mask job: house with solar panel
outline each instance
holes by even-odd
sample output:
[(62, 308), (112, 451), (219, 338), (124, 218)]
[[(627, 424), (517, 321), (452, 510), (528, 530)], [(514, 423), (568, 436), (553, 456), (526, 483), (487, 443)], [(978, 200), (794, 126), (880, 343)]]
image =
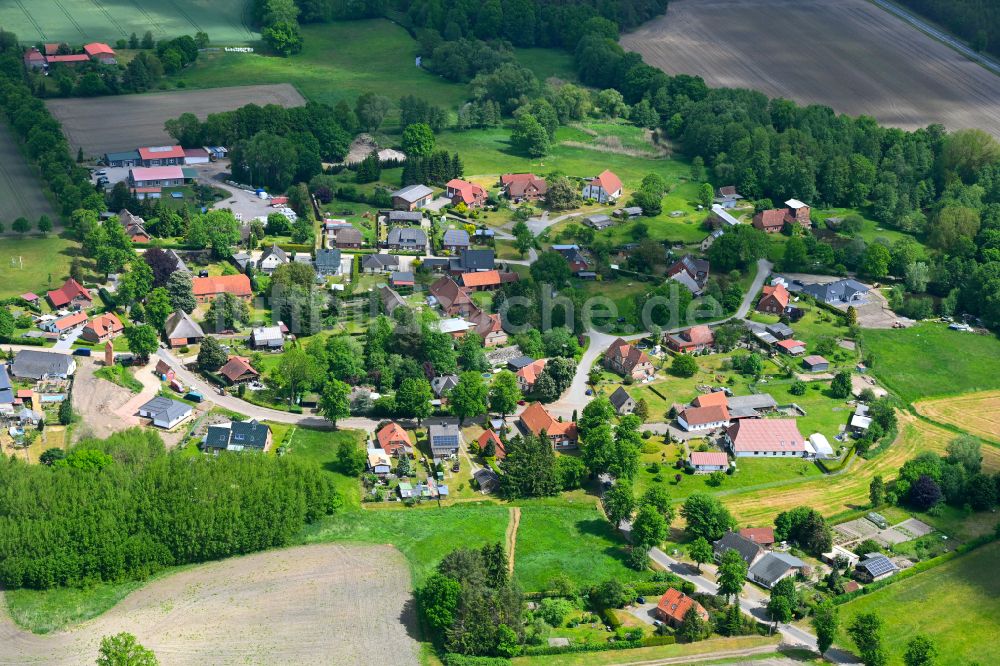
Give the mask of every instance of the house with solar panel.
[(429, 442), (433, 458), (437, 462), (444, 460), (452, 456), (457, 454), (462, 441), (462, 435), (460, 430), (457, 425), (453, 424), (448, 425), (441, 424), (429, 426)]
[(857, 578), (864, 582), (872, 583), (892, 576), (900, 571), (899, 567), (885, 555), (881, 553), (869, 553), (864, 555), (860, 561), (855, 565), (855, 574)]

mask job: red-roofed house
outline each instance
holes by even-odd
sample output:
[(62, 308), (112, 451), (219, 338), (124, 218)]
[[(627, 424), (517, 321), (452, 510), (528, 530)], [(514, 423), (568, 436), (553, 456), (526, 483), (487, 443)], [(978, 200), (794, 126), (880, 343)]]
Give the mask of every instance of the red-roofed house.
[(186, 180), (181, 166), (156, 166), (154, 167), (132, 167), (129, 172), (129, 181), (133, 188), (162, 187), (182, 186)]
[(532, 173), (519, 173), (517, 174), (503, 174), (500, 178), (500, 182), (502, 193), (514, 202), (543, 200), (547, 191), (547, 184), (545, 180)]
[(768, 457), (804, 457), (806, 453), (805, 441), (799, 432), (794, 419), (741, 419), (727, 429), (725, 439), (734, 456), (739, 457), (761, 456)]
[(72, 278), (68, 278), (65, 282), (59, 289), (47, 292), (47, 298), (52, 307), (57, 309), (68, 307), (73, 307), (84, 309), (91, 307), (94, 302), (89, 291)]
[(806, 345), (804, 342), (792, 339), (791, 339), (777, 341), (775, 344), (784, 352), (793, 356), (797, 356), (806, 352)]
[(488, 271), (470, 272), (461, 274), (459, 278), (464, 288), (474, 291), (497, 289), (501, 283), (501, 278), (498, 270), (489, 270)]
[(576, 446), (577, 436), (577, 430), (576, 423), (571, 421), (561, 422), (552, 417), (540, 403), (534, 402), (525, 409), (519, 417), (519, 425), (524, 432), (537, 436), (544, 432), (554, 447), (571, 447)]
[(26, 50), (23, 58), (25, 67), (28, 69), (44, 69), (47, 65), (46, 57), (35, 47), (31, 47)]
[(90, 58), (85, 54), (73, 54), (71, 55), (55, 55), (47, 56), (47, 61), (49, 65), (56, 64), (74, 65), (76, 64), (90, 62)]
[(757, 305), (757, 311), (764, 313), (778, 314), (782, 314), (788, 305), (790, 296), (788, 291), (784, 285), (780, 283), (776, 285), (765, 285), (762, 290), (762, 296)]
[(788, 213), (788, 209), (771, 209), (759, 212), (753, 218), (752, 223), (754, 227), (767, 233), (778, 233), (783, 229), (785, 222), (785, 218)]
[(444, 312), (451, 317), (464, 317), (472, 314), (476, 308), (466, 290), (462, 289), (451, 277), (444, 276), (435, 281), (429, 288), (429, 292), (436, 300)]
[(709, 393), (700, 395), (691, 402), (694, 407), (706, 407), (715, 405), (728, 407), (728, 397), (724, 391), (714, 391)]
[(139, 148), (139, 152), (140, 158), (144, 167), (153, 167), (182, 165), (184, 163), (185, 153), (183, 148), (177, 144), (173, 146), (158, 146)]
[(112, 65), (117, 63), (114, 50), (108, 45), (104, 43), (99, 43), (95, 42), (84, 45), (83, 49), (87, 56), (103, 64), (107, 64)]
[(224, 377), (232, 384), (237, 384), (256, 380), (259, 376), (259, 372), (253, 368), (249, 358), (237, 355), (229, 356), (227, 361), (217, 372)]
[(395, 422), (390, 422), (377, 431), (376, 438), (380, 447), (388, 454), (393, 456), (410, 455), (413, 453), (413, 448), (412, 441), (408, 433), (400, 425)]
[(252, 291), (249, 278), (244, 274), (209, 277), (197, 277), (192, 279), (192, 286), (193, 294), (198, 302), (203, 303), (211, 302), (217, 296), (223, 293), (230, 293), (248, 302), (252, 297)]
[(710, 473), (716, 471), (726, 471), (729, 467), (729, 461), (726, 453), (717, 451), (715, 452), (692, 452), (689, 456), (689, 465), (696, 474), (701, 473)]
[(32, 292), (27, 292), (20, 295), (20, 298), (26, 302), (33, 305), (37, 304), (39, 300), (39, 296)]
[(40, 326), (42, 329), (52, 333), (58, 333), (60, 334), (75, 328), (87, 322), (87, 314), (83, 311), (77, 311), (69, 315), (56, 319), (48, 321)]
[(84, 328), (81, 335), (86, 340), (91, 342), (100, 343), (115, 338), (123, 332), (124, 328), (122, 323), (117, 315), (113, 313), (107, 313), (94, 317)]
[(605, 170), (599, 175), (586, 181), (582, 193), (583, 199), (594, 199), (601, 203), (607, 203), (622, 197), (623, 189), (622, 183), (618, 176), (609, 170)]
[(704, 407), (688, 407), (678, 414), (677, 418), (678, 424), (687, 432), (707, 430), (712, 430), (728, 426), (730, 417), (727, 407), (723, 405), (711, 405)]
[(766, 548), (773, 546), (775, 542), (774, 529), (770, 527), (763, 527), (761, 528), (746, 528), (738, 530), (739, 535)]
[(486, 191), (480, 186), (458, 178), (450, 180), (446, 184), (446, 196), (451, 199), (453, 204), (456, 205), (463, 203), (470, 208), (474, 208), (482, 206), (486, 202), (487, 195)]
[(697, 325), (676, 334), (669, 334), (665, 336), (665, 341), (668, 347), (673, 350), (679, 352), (696, 352), (711, 348), (714, 344), (714, 334), (711, 329), (706, 325)]
[(631, 376), (635, 381), (654, 376), (654, 369), (650, 359), (646, 352), (618, 337), (610, 346), (604, 354), (604, 365), (613, 372), (625, 376)]
[(479, 437), (477, 441), (480, 451), (485, 451), (486, 447), (489, 443), (493, 443), (495, 450), (495, 456), (497, 460), (501, 460), (506, 457), (506, 452), (504, 444), (496, 433), (492, 429), (488, 429)]
[(675, 627), (679, 626), (690, 609), (694, 608), (704, 621), (709, 621), (708, 613), (701, 604), (677, 589), (669, 588), (659, 601), (656, 610), (657, 617), (665, 623)]
[(530, 392), (545, 366), (548, 359), (539, 359), (519, 369), (516, 373), (517, 380), (520, 390), (524, 393)]
[(485, 347), (494, 347), (506, 344), (508, 340), (508, 334), (503, 330), (501, 318), (499, 314), (488, 314), (478, 309), (470, 316), (469, 320), (476, 325), (475, 329), (482, 339)]

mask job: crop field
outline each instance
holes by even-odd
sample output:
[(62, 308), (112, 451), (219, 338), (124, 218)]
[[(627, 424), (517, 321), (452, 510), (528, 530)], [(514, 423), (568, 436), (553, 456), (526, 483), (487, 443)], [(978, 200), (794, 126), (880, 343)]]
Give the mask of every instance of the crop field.
[(156, 40), (204, 31), (217, 44), (240, 44), (259, 39), (259, 34), (249, 27), (248, 0), (154, 0), (143, 2), (122, 2), (114, 0), (13, 0), (0, 3), (0, 25), (16, 34), (23, 43), (64, 41), (74, 45), (100, 40), (114, 45), (118, 39), (127, 39), (132, 32), (140, 36), (150, 30)]
[[(938, 567), (851, 601), (841, 607), (841, 627), (848, 626), (852, 617), (864, 612), (877, 612), (885, 621), (885, 649), (893, 657), (889, 663), (893, 666), (901, 663), (906, 643), (920, 632), (934, 639), (939, 655), (934, 663), (943, 666), (977, 663), (994, 664), (1000, 662), (1000, 643), (995, 638), (1000, 628), (1000, 579), (995, 575), (1000, 562), (1000, 544), (993, 543), (954, 559)], [(841, 643), (850, 644), (845, 632)]]
[(994, 336), (948, 330), (946, 325), (939, 323), (922, 323), (903, 330), (881, 329), (864, 329), (862, 339), (865, 353), (871, 352), (875, 354), (874, 372), (881, 382), (905, 401), (911, 402), (930, 397), (1000, 389), (1000, 341)]
[(871, 115), (884, 124), (913, 130), (938, 122), (950, 129), (978, 127), (1000, 136), (1000, 78), (865, 0), (826, 1), (820, 0), (679, 0), (670, 4), (669, 12), (621, 38), (623, 47), (643, 54), (645, 61), (671, 74), (699, 74), (712, 87), (749, 88), (804, 104), (824, 104), (842, 113)]
[(959, 396), (918, 402), (914, 406), (920, 414), (939, 422), (959, 427), (974, 435), (1000, 442), (1000, 391), (987, 391)]
[(40, 181), (32, 171), (17, 145), (6, 124), (0, 122), (0, 200), (4, 205), (2, 214), (6, 229), (10, 230), (10, 222), (19, 217), (24, 217), (35, 223), (42, 214), (55, 218), (54, 214), (48, 201), (43, 194)]
[[(313, 663), (351, 664), (364, 663), (418, 664), (418, 647), (410, 600), (410, 577), (403, 557), (392, 547), (330, 544), (272, 551), (188, 568), (156, 580), (125, 598), (103, 616), (46, 636), (33, 635), (15, 626), (4, 610), (0, 610), (0, 639), (5, 663), (93, 664), (101, 637), (123, 631), (134, 634), (141, 643), (155, 652), (161, 663), (180, 664)], [(358, 612), (361, 598), (365, 599), (365, 612)]]
[(203, 120), (210, 113), (233, 110), (249, 103), (261, 105), (276, 104), (287, 107), (304, 106), (305, 100), (291, 84), (241, 86), (208, 90), (187, 90), (107, 97), (51, 99), (46, 102), (50, 111), (62, 125), (73, 152), (82, 147), (87, 156), (98, 156), (108, 152), (128, 150), (143, 146), (173, 143), (173, 139), (163, 130), (165, 121), (191, 111)]

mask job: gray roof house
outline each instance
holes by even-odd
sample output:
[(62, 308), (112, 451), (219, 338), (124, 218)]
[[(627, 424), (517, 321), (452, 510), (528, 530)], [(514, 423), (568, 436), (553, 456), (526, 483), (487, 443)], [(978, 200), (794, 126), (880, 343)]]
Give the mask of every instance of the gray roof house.
[(265, 452), (270, 448), (272, 440), (272, 434), (269, 427), (254, 420), (246, 420), (210, 425), (202, 441), (201, 449), (207, 452), (253, 450)]
[(613, 220), (608, 215), (602, 214), (595, 214), (584, 218), (583, 223), (588, 226), (596, 230), (602, 230), (612, 226)]
[(761, 416), (761, 412), (767, 412), (777, 410), (778, 404), (770, 394), (762, 393), (764, 394), (754, 394), (743, 396), (731, 396), (727, 398), (727, 406), (731, 419), (746, 418), (756, 418)]
[(158, 395), (138, 408), (139, 417), (150, 418), (154, 426), (166, 429), (171, 429), (192, 414), (193, 410), (190, 405)]
[(619, 387), (610, 395), (609, 400), (616, 411), (620, 415), (632, 413), (636, 406), (636, 402), (623, 387)]
[(458, 376), (454, 374), (450, 374), (448, 375), (441, 375), (434, 377), (431, 381), (431, 387), (435, 396), (439, 398), (455, 387), (458, 383)]
[(368, 254), (363, 256), (361, 262), (361, 267), (363, 271), (374, 272), (385, 272), (394, 269), (399, 266), (399, 257), (394, 255), (378, 253), (380, 254)]
[(269, 276), (278, 266), (289, 263), (290, 260), (287, 253), (275, 244), (264, 251), (258, 263), (258, 269)]
[(388, 211), (386, 216), (387, 220), (390, 225), (420, 225), (423, 220), (423, 214), (419, 211), (404, 211), (395, 210)]
[(735, 532), (728, 532), (720, 539), (714, 542), (713, 550), (716, 561), (721, 561), (726, 552), (730, 550), (736, 550), (749, 567), (753, 565), (764, 552), (761, 546), (757, 543)]
[(403, 298), (394, 290), (390, 286), (382, 285), (379, 289), (381, 299), (386, 313), (391, 315), (396, 308), (405, 304)]
[(775, 552), (769, 552), (759, 559), (748, 571), (748, 578), (766, 588), (770, 589), (782, 579), (799, 571), (806, 566), (805, 562), (787, 553)]
[(429, 428), (429, 440), (432, 453), (434, 459), (442, 459), (457, 453), (462, 441), (461, 431), (455, 423), (448, 425), (431, 425)]
[(482, 494), (487, 494), (491, 493), (499, 487), (500, 481), (499, 475), (491, 469), (486, 467), (483, 467), (474, 472), (473, 477), (476, 481)]
[(172, 249), (168, 249), (163, 252), (175, 260), (175, 264), (174, 271), (190, 274), (192, 273), (184, 261), (176, 251)]
[(794, 334), (793, 329), (786, 324), (778, 322), (778, 323), (771, 324), (766, 326), (766, 330), (776, 338), (779, 339), (786, 339), (791, 338)]
[(810, 284), (803, 287), (802, 291), (812, 296), (817, 300), (832, 305), (846, 305), (865, 302), (869, 289), (866, 285), (852, 279), (844, 279), (825, 284)]
[(283, 336), (280, 325), (254, 328), (251, 333), (250, 342), (251, 346), (256, 349), (281, 349), (283, 346)]
[(232, 253), (231, 259), (236, 266), (243, 272), (245, 273), (248, 268), (252, 268), (254, 265), (253, 257), (249, 252), (240, 252)]
[(394, 209), (410, 211), (424, 207), (430, 201), (433, 196), (433, 190), (425, 185), (421, 184), (415, 184), (400, 189), (391, 194)]
[(168, 340), (175, 341), (184, 341), (179, 344), (187, 344), (191, 341), (197, 341), (205, 337), (203, 330), (187, 313), (182, 310), (178, 310), (171, 314), (168, 318), (165, 324), (165, 335)]
[(386, 244), (389, 248), (407, 251), (417, 251), (425, 249), (427, 241), (426, 233), (421, 229), (400, 227), (393, 227), (388, 234)]
[(442, 245), (445, 249), (453, 251), (468, 248), (470, 244), (470, 238), (468, 232), (463, 229), (449, 229), (444, 232), (442, 239)]
[(341, 271), (341, 253), (339, 249), (321, 249), (316, 251), (315, 269), (317, 274), (321, 276), (330, 276), (339, 275)]
[(461, 249), (457, 258), (451, 258), (449, 267), (452, 272), (475, 272), (493, 270), (495, 267), (495, 252), (491, 249)]
[(51, 352), (28, 350), (18, 351), (11, 367), (12, 374), (17, 378), (40, 379), (48, 377), (69, 378), (75, 371), (77, 366), (75, 360), (70, 355)]

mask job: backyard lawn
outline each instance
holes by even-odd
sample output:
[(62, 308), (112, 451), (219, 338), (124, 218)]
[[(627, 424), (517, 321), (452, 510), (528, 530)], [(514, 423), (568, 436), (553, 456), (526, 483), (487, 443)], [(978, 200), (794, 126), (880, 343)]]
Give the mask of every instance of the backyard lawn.
[[(358, 479), (346, 476), (337, 471), (336, 452), (341, 442), (353, 440), (363, 447), (365, 433), (357, 430), (322, 431), (299, 427), (292, 433), (290, 447), (291, 455), (316, 462), (321, 468), (329, 472), (333, 477), (336, 485), (344, 500), (345, 507), (357, 509), (360, 505), (360, 483)], [(277, 447), (278, 438), (276, 433), (275, 442)]]
[[(841, 627), (846, 626), (855, 615), (864, 612), (877, 612), (885, 622), (884, 643), (893, 665), (903, 663), (901, 658), (907, 642), (920, 632), (933, 639), (938, 649), (936, 664), (942, 666), (970, 664), (974, 662), (992, 664), (1000, 662), (1000, 643), (996, 639), (1000, 626), (1000, 578), (995, 574), (1000, 563), (1000, 543), (995, 542), (930, 570), (849, 602), (841, 607)], [(843, 645), (851, 645), (845, 632), (840, 638)]]
[(624, 563), (625, 554), (624, 542), (590, 498), (582, 499), (578, 505), (570, 505), (564, 497), (556, 501), (519, 502), (521, 513), (515, 552), (515, 574), (525, 591), (540, 591), (548, 588), (548, 583), (557, 576), (566, 576), (579, 586), (599, 583), (614, 577), (621, 579), (639, 578), (641, 574), (630, 569)]
[(875, 356), (873, 372), (887, 387), (908, 403), (927, 397), (988, 390), (1000, 388), (1000, 341), (995, 336), (948, 330), (945, 324), (927, 322), (903, 330), (893, 329), (865, 329), (862, 338), (866, 354), (872, 352)]

